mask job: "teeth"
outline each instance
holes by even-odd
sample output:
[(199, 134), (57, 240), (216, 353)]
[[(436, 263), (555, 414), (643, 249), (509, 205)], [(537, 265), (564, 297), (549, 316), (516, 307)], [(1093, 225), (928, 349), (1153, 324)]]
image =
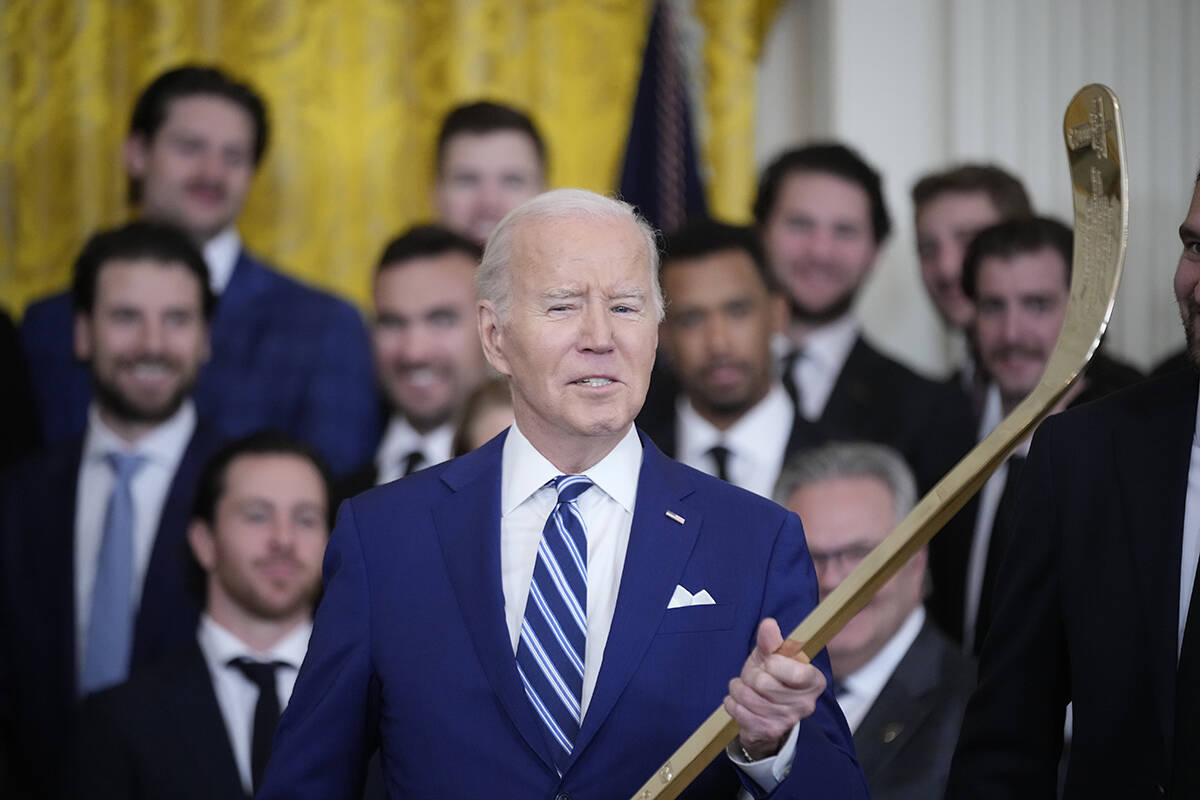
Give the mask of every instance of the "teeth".
[(595, 387), (604, 386), (613, 383), (611, 379), (599, 377), (591, 377), (582, 379), (577, 382), (582, 385)]
[(145, 364), (139, 364), (134, 367), (133, 372), (135, 376), (141, 379), (155, 379), (163, 376), (167, 374), (167, 370), (161, 365)]
[(427, 368), (408, 369), (405, 374), (405, 379), (410, 383), (420, 386), (426, 386), (435, 382), (437, 377), (434, 370)]

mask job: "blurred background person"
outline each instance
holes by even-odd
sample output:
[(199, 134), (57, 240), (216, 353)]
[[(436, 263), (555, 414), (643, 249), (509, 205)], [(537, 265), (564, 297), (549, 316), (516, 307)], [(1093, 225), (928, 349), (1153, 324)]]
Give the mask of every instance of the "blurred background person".
[(499, 376), (488, 379), (476, 388), (465, 404), (455, 434), (452, 451), (455, 458), (478, 448), (511, 426), (514, 417), (512, 397), (507, 378)]

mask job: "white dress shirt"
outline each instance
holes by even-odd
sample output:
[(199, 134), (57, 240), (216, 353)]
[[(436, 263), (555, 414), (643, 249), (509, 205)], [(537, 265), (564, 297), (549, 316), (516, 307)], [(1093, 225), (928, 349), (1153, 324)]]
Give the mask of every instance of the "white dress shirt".
[(1181, 559), (1179, 612), (1177, 648), (1181, 648), (1200, 555), (1200, 405), (1198, 405), (1196, 430), (1193, 436), (1189, 466)]
[(770, 499), (783, 464), (790, 432), (794, 421), (794, 408), (782, 384), (775, 382), (765, 397), (725, 431), (721, 431), (701, 416), (684, 395), (677, 402), (677, 455), (679, 461), (711, 475), (716, 475), (716, 464), (708, 450), (717, 445), (724, 445), (730, 452), (727, 465), (730, 482)]
[(281, 710), (285, 708), (291, 697), (299, 668), (305, 656), (312, 629), (311, 622), (300, 625), (267, 651), (257, 651), (215, 621), (206, 613), (201, 616), (197, 639), (212, 679), (214, 691), (229, 738), (241, 782), (247, 794), (252, 792), (251, 764), (254, 717), (260, 691), (237, 667), (229, 666), (231, 660), (243, 657), (262, 662), (279, 662), (286, 665), (277, 668), (275, 675)]
[[(587, 529), (587, 625), (581, 707), (585, 717), (596, 684), (614, 614), (632, 525), (644, 448), (633, 426), (608, 455), (584, 473), (595, 485), (580, 495), (577, 504)], [(501, 573), (506, 621), (514, 657), (519, 644), (520, 630), (544, 526), (558, 500), (554, 488), (544, 485), (562, 473), (539, 452), (513, 423), (503, 446), (501, 482)], [(781, 771), (791, 764), (798, 728), (794, 728), (786, 746), (777, 756), (740, 767), (765, 790), (773, 789), (785, 776), (775, 774), (777, 761)]]
[(132, 478), (130, 486), (134, 510), (133, 551), (131, 602), (137, 608), (166, 498), (176, 471), (196, 426), (196, 414), (192, 400), (187, 400), (175, 414), (132, 445), (124, 441), (102, 421), (95, 403), (90, 406), (77, 484), (74, 557), (77, 669), (82, 667), (105, 518), (116, 477), (105, 456), (114, 451), (144, 456), (145, 462)]
[(216, 295), (222, 294), (229, 284), (242, 247), (240, 236), (236, 228), (231, 225), (222, 231), (204, 245), (203, 254), (205, 261), (209, 268), (211, 288)]
[[(980, 492), (968, 564), (964, 600), (964, 624), (963, 635), (964, 649), (970, 653), (974, 648), (975, 624), (982, 592), (989, 546), (996, 514), (1008, 476), (1008, 463), (1007, 458), (989, 478)], [(1004, 418), (999, 388), (993, 383), (987, 387), (978, 435), (978, 441), (982, 441)], [(1031, 441), (1029, 436), (1013, 449), (1011, 455), (1027, 457)]]
[(452, 454), (452, 447), (455, 430), (453, 424), (447, 423), (425, 434), (417, 432), (402, 415), (392, 415), (376, 453), (377, 478), (376, 484), (381, 485), (403, 477), (404, 459), (414, 451), (420, 451), (424, 459), (417, 468), (424, 468), (449, 460)]
[(800, 412), (807, 420), (816, 421), (820, 419), (838, 378), (860, 333), (860, 324), (851, 312), (809, 333), (804, 339), (801, 356), (796, 359), (792, 376), (800, 395)]
[(840, 695), (837, 699), (850, 729), (853, 734), (861, 723), (917, 637), (925, 621), (926, 613), (922, 605), (918, 605), (908, 616), (895, 633), (872, 659), (840, 682)]

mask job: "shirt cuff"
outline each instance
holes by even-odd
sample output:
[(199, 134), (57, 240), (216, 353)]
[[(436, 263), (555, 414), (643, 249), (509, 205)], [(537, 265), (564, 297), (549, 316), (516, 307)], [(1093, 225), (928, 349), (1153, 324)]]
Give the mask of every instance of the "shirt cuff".
[(740, 770), (766, 793), (772, 792), (789, 775), (795, 750), (800, 724), (793, 727), (784, 743), (776, 755), (760, 759), (752, 762), (745, 760), (736, 739), (727, 746), (726, 755)]

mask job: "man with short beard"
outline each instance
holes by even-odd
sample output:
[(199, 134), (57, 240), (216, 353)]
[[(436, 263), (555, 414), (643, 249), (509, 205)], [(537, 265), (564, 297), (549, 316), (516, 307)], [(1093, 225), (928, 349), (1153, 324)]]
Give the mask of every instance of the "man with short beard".
[(137, 222), (92, 236), (76, 262), (73, 288), (75, 353), (88, 366), (94, 388), (84, 435), (34, 455), (0, 483), (0, 632), (5, 643), (0, 660), (0, 757), (8, 761), (15, 796), (74, 796), (62, 761), (73, 745), (78, 699), (149, 665), (187, 640), (196, 623), (197, 607), (185, 591), (179, 571), (192, 488), (201, 465), (218, 443), (217, 435), (198, 416), (190, 396), (198, 371), (209, 354), (208, 333), (214, 302), (204, 258), (184, 233), (159, 223)]
[(709, 220), (696, 221), (667, 237), (660, 275), (668, 310), (660, 333), (663, 346), (684, 390), (674, 403), (674, 418), (646, 430), (667, 456), (769, 498), (787, 454), (820, 440), (816, 426), (799, 416), (778, 377), (771, 351), (771, 338), (785, 328), (788, 307), (774, 276), (768, 269), (754, 231)]
[[(1073, 240), (1072, 230), (1054, 219), (1035, 217), (1004, 222), (980, 231), (965, 252), (962, 275), (964, 295), (977, 307), (973, 333), (984, 369), (989, 376), (977, 438), (983, 439), (1036, 387), (1061, 332), (1069, 297)], [(950, 529), (931, 542), (931, 570), (935, 584), (930, 606), (942, 625), (977, 655), (991, 620), (996, 571), (1013, 531), (1013, 506), (1018, 479), (1029, 449), (1029, 439), (1019, 443), (1008, 460), (994, 472), (977, 497), (958, 517), (971, 523)], [(1137, 370), (1098, 352), (1081, 377), (1056, 407), (1057, 411), (1093, 400), (1141, 379)]]
[(315, 452), (284, 434), (258, 433), (226, 445), (209, 462), (199, 478), (189, 531), (189, 587), (204, 609), (195, 638), (182, 649), (123, 685), (90, 696), (84, 708), (81, 737), (80, 796), (122, 798), (249, 798), (259, 784), (279, 714), (287, 702), (308, 645), (315, 602), (319, 592), (322, 556), (328, 539), (331, 509), (328, 471)]
[(374, 316), (372, 340), (376, 371), (390, 417), (372, 461), (355, 471), (337, 487), (339, 500), (450, 459), (457, 420), (469, 395), (486, 378), (487, 370), (476, 327), (475, 271), (483, 251), (470, 240), (437, 225), (420, 225), (405, 232), (387, 244), (376, 268), (373, 291)]
[(873, 268), (891, 227), (878, 173), (849, 148), (837, 143), (813, 144), (783, 153), (766, 168), (761, 178), (754, 210), (767, 261), (790, 300), (791, 316), (781, 365), (783, 381), (803, 418), (817, 424), (830, 438), (876, 441), (899, 449), (916, 474), (920, 491), (928, 490), (970, 448), (970, 407), (952, 389), (919, 376), (865, 342), (851, 309), (856, 295)]
[[(1055, 796), (1066, 704), (1073, 704), (1073, 732), (1062, 798), (1200, 798), (1200, 581), (1196, 581), (1200, 540), (1200, 448), (1196, 443), (1198, 380), (1195, 369), (1156, 377), (1046, 419), (1035, 433), (1020, 487), (1013, 538), (997, 576), (993, 620), (980, 657), (978, 688), (969, 702), (949, 778), (947, 797), (980, 800)], [(1200, 360), (1200, 181), (1178, 233), (1183, 245), (1173, 283), (1194, 365)]]

